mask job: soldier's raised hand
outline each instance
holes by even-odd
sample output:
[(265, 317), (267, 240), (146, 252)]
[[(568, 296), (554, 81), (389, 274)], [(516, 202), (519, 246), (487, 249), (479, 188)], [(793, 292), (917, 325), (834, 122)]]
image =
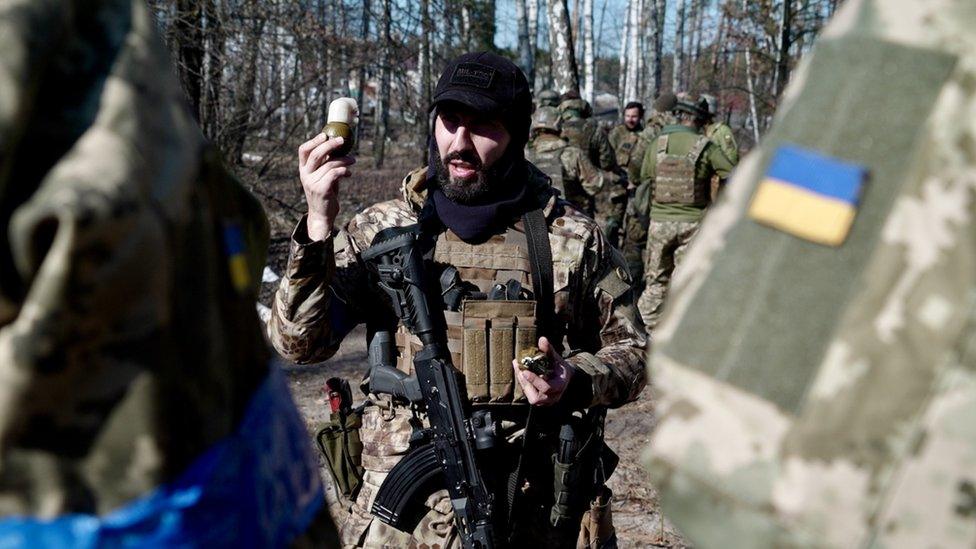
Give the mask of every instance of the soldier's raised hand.
[(298, 152), (300, 177), (308, 208), (307, 229), (309, 238), (314, 241), (325, 239), (331, 232), (340, 207), (339, 202), (339, 181), (351, 175), (350, 167), (356, 162), (356, 158), (349, 156), (333, 157), (333, 152), (344, 142), (342, 138), (328, 139), (324, 133), (320, 133), (300, 146)]

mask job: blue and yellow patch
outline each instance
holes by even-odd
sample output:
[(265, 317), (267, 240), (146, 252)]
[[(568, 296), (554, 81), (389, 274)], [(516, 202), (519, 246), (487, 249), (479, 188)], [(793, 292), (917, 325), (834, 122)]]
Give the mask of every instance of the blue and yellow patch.
[(866, 169), (861, 166), (845, 162), (808, 150), (793, 146), (781, 146), (776, 151), (764, 178), (758, 186), (749, 210), (749, 216), (757, 221), (807, 240), (831, 246), (838, 246), (843, 243), (853, 223), (866, 173)]
[(250, 287), (251, 281), (246, 254), (246, 247), (240, 224), (228, 222), (224, 224), (224, 237), (225, 255), (227, 259), (229, 272), (233, 286), (239, 293), (243, 293)]

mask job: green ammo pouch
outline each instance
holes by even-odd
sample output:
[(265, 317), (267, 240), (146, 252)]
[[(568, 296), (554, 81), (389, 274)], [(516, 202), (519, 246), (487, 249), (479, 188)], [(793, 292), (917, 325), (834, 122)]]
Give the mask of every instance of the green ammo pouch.
[(342, 499), (349, 501), (353, 500), (358, 492), (364, 473), (362, 465), (362, 455), (363, 447), (360, 437), (360, 431), (362, 424), (361, 411), (354, 410), (348, 413), (336, 412), (331, 413), (329, 424), (319, 431), (316, 437), (317, 444), (325, 458), (336, 489)]

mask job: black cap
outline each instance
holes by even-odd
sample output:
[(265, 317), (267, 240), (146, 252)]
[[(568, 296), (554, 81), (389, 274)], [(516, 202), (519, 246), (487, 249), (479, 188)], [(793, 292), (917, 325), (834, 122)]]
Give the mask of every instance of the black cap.
[(527, 139), (532, 107), (531, 91), (524, 73), (510, 60), (490, 52), (474, 52), (464, 54), (450, 62), (438, 81), (432, 100), (431, 110), (441, 103), (448, 101), (454, 101), (479, 112), (498, 115), (505, 123), (513, 138), (518, 139), (523, 137)]

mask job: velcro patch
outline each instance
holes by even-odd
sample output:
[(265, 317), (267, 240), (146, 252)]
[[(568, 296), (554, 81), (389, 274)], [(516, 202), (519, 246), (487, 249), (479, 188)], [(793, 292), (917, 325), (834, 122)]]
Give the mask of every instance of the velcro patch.
[(807, 149), (787, 145), (778, 148), (763, 179), (758, 185), (749, 210), (749, 216), (754, 220), (807, 240), (831, 246), (838, 246), (843, 243), (853, 223), (867, 171), (864, 167), (835, 159)]
[(489, 66), (476, 63), (463, 63), (458, 65), (451, 78), (451, 84), (459, 84), (472, 86), (484, 89), (490, 88), (495, 73), (495, 69)]

